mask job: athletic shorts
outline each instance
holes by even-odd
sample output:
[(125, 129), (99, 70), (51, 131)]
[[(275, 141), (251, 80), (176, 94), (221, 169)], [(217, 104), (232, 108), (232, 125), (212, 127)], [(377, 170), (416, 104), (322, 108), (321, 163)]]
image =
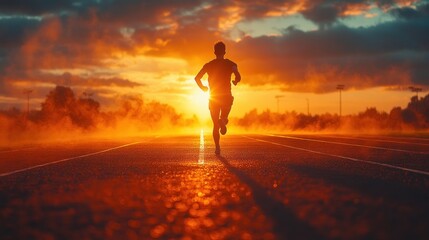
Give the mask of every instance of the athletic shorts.
[(222, 108), (227, 108), (232, 106), (234, 99), (235, 98), (231, 95), (227, 95), (225, 96), (214, 98), (210, 98), (209, 103), (209, 109)]

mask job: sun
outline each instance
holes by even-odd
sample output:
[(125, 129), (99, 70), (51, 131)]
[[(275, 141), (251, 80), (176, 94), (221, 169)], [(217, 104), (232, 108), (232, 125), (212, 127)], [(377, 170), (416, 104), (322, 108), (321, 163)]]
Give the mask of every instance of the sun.
[(209, 92), (204, 92), (198, 88), (194, 89), (189, 95), (188, 102), (189, 106), (188, 107), (190, 112), (192, 112), (200, 116), (204, 116), (209, 114), (208, 108), (209, 98)]

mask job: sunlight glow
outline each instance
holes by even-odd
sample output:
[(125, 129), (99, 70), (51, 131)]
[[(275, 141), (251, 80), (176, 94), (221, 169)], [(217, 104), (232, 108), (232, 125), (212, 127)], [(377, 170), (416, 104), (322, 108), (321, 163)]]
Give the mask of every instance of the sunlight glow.
[(194, 87), (191, 94), (189, 96), (189, 101), (188, 99), (189, 104), (188, 109), (189, 107), (188, 112), (190, 112), (200, 116), (201, 115), (207, 115), (208, 113), (208, 104), (209, 94), (210, 93), (201, 91), (198, 87)]

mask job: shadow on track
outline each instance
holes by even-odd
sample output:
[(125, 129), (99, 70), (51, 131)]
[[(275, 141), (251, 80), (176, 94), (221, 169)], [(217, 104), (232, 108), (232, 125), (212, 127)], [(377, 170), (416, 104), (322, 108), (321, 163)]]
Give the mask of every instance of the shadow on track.
[[(395, 202), (403, 204), (409, 204), (413, 205), (418, 204), (421, 206), (426, 206), (429, 199), (429, 195), (427, 191), (425, 191), (425, 177), (417, 175), (413, 176), (406, 176), (402, 174), (394, 180), (391, 176), (376, 176), (378, 175), (370, 176), (360, 175), (357, 173), (345, 173), (338, 170), (309, 166), (293, 164), (288, 164), (288, 167), (296, 172), (308, 177), (318, 179), (329, 182), (330, 184), (350, 188), (364, 195), (368, 195), (377, 198), (389, 199)], [(421, 187), (416, 187), (420, 182)], [(429, 209), (427, 206), (425, 209)]]
[[(357, 173), (345, 173), (338, 170), (326, 169), (320, 167), (308, 166), (293, 164), (288, 164), (289, 169), (297, 173), (306, 178), (310, 178), (325, 182), (334, 188), (341, 187), (349, 189), (359, 194), (358, 203), (352, 203), (349, 201), (340, 201), (336, 203), (336, 208), (339, 212), (342, 209), (354, 209), (360, 212), (354, 215), (353, 222), (358, 222), (358, 219), (366, 218), (371, 224), (363, 238), (368, 239), (426, 239), (429, 234), (428, 225), (429, 207), (428, 203), (429, 197), (427, 190), (428, 183), (425, 177), (415, 176), (408, 176), (403, 173), (397, 173), (397, 179), (392, 179), (392, 176), (386, 177), (387, 174), (380, 173), (370, 176)], [(348, 210), (331, 216), (337, 217), (352, 211)], [(375, 223), (373, 219), (378, 219)]]
[(325, 239), (312, 228), (312, 227), (298, 219), (289, 208), (288, 208), (282, 203), (270, 197), (266, 190), (250, 177), (229, 163), (226, 158), (217, 155), (217, 159), (219, 159), (230, 172), (238, 177), (240, 181), (244, 183), (251, 189), (254, 200), (266, 216), (271, 219), (274, 225), (274, 231), (279, 239)]

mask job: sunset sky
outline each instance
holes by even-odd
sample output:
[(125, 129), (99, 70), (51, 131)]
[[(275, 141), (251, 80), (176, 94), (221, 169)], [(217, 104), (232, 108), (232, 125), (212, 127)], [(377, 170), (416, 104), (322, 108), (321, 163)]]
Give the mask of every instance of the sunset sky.
[[(194, 77), (204, 64), (214, 58), (212, 45), (221, 39), (227, 46), (226, 57), (237, 63), (243, 80), (232, 92), (236, 99), (231, 116), (240, 116), (252, 109), (277, 111), (277, 101), (275, 96), (283, 96), (279, 100), (279, 111), (307, 112), (307, 98), (311, 113), (338, 113), (338, 93), (335, 86), (343, 83), (346, 87), (343, 96), (343, 114), (357, 113), (371, 106), (388, 112), (394, 106), (405, 107), (412, 94), (407, 87), (414, 86), (423, 88), (422, 96), (428, 93), (429, 77), (429, 1), (423, 0), (245, 0), (240, 1), (194, 0), (173, 1), (161, 0), (96, 0), (56, 1), (10, 0), (0, 2), (0, 110), (14, 106), (24, 108), (26, 101), (25, 89), (31, 89), (31, 108), (38, 109), (46, 94), (56, 85), (70, 86), (79, 97), (84, 93), (93, 93), (96, 100), (102, 103), (103, 108), (114, 108), (122, 95), (141, 95), (147, 100), (155, 100), (172, 105), (180, 113), (190, 116), (194, 114), (202, 118), (209, 117), (206, 97), (195, 84)], [(206, 84), (207, 75), (202, 79)]]

